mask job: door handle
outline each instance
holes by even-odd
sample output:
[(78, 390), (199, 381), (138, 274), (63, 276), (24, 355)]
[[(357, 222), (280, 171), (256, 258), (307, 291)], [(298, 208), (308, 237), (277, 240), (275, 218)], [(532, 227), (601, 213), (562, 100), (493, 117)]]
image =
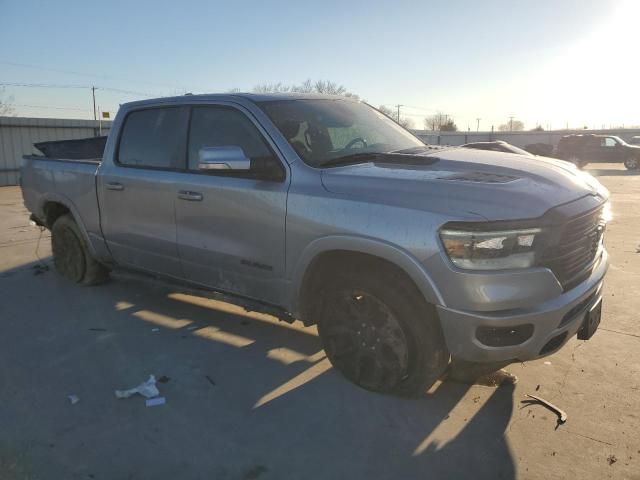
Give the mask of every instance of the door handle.
[(122, 183), (114, 182), (109, 182), (106, 184), (106, 188), (109, 190), (120, 191), (124, 190), (124, 185), (120, 184)]
[(178, 198), (183, 200), (192, 201), (201, 201), (203, 200), (203, 196), (201, 193), (197, 192), (189, 191), (184, 191), (184, 190), (178, 192)]

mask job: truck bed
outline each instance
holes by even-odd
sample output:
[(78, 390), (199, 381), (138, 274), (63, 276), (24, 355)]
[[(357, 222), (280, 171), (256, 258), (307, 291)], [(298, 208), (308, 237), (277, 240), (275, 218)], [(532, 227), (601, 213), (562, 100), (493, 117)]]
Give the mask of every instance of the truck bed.
[(100, 232), (99, 223), (99, 213), (96, 189), (96, 173), (101, 160), (73, 160), (30, 155), (23, 157), (21, 169), (21, 182), (25, 206), (31, 211), (37, 219), (46, 225), (46, 215), (45, 208), (48, 202), (58, 202), (68, 205), (73, 214), (79, 219), (88, 234)]

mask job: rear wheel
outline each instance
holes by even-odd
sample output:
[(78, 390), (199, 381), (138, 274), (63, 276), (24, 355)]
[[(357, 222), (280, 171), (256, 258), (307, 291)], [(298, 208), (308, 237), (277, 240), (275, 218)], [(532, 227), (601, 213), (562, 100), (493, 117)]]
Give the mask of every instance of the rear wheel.
[(629, 170), (637, 170), (640, 166), (640, 162), (638, 157), (632, 156), (626, 159), (625, 159), (624, 163), (625, 167)]
[(440, 377), (448, 365), (449, 357), (434, 308), (426, 302), (413, 283), (403, 274), (394, 270), (383, 272), (360, 265), (347, 272), (341, 272), (326, 280), (330, 285), (323, 288), (318, 309), (318, 329), (327, 355), (333, 366), (352, 382), (368, 390), (413, 395), (423, 393)]
[(51, 238), (54, 263), (56, 269), (62, 276), (76, 283), (87, 285), (92, 285), (104, 282), (108, 277), (108, 271), (106, 267), (96, 261), (91, 254), (77, 225), (70, 214), (66, 214), (56, 220), (51, 230)]

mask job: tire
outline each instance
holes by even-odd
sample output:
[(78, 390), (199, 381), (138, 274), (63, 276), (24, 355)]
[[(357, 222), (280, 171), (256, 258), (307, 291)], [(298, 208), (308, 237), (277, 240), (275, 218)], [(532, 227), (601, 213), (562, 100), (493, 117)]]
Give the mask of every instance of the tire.
[(625, 166), (627, 170), (638, 170), (640, 167), (640, 158), (638, 157), (631, 156), (624, 160), (624, 166)]
[(588, 162), (583, 161), (577, 157), (576, 156), (572, 156), (568, 158), (568, 161), (574, 164), (577, 168), (582, 169), (586, 166)]
[(426, 302), (411, 280), (402, 272), (394, 268), (378, 269), (359, 261), (347, 271), (341, 271), (327, 280), (316, 305), (316, 315), (319, 333), (327, 356), (334, 367), (355, 384), (370, 391), (413, 396), (423, 394), (444, 373), (449, 361), (449, 356), (434, 306)]
[(93, 258), (81, 233), (71, 214), (66, 214), (56, 220), (51, 229), (51, 241), (55, 268), (62, 276), (76, 283), (87, 285), (94, 285), (105, 282), (108, 278), (108, 269)]

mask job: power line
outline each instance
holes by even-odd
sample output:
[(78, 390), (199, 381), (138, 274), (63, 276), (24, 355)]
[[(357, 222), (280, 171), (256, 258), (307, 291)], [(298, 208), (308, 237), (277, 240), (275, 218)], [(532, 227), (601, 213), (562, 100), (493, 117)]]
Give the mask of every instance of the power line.
[(32, 83), (0, 82), (0, 86), (2, 86), (36, 88), (45, 88), (78, 89), (92, 89), (116, 92), (131, 95), (138, 95), (150, 97), (160, 97), (163, 95), (139, 91), (122, 89), (111, 87), (70, 84), (56, 84)]
[(20, 87), (39, 88), (74, 88), (78, 89), (85, 88), (90, 88), (89, 86), (83, 85), (58, 84), (46, 84), (24, 83), (4, 82), (0, 82), (0, 86)]
[(142, 84), (159, 87), (160, 86), (188, 91), (199, 91), (204, 89), (196, 88), (188, 88), (178, 85), (162, 84), (141, 80), (137, 80), (121, 77), (116, 77), (109, 75), (91, 73), (43, 66), (16, 62), (4, 61), (0, 61), (0, 64), (24, 68), (55, 72), (79, 76), (97, 78), (103, 80), (111, 80)]
[(51, 106), (43, 105), (37, 105), (21, 104), (17, 104), (11, 103), (10, 106), (14, 107), (12, 106), (27, 108), (53, 109), (58, 110), (70, 110), (86, 112), (90, 110), (86, 108), (68, 107)]

